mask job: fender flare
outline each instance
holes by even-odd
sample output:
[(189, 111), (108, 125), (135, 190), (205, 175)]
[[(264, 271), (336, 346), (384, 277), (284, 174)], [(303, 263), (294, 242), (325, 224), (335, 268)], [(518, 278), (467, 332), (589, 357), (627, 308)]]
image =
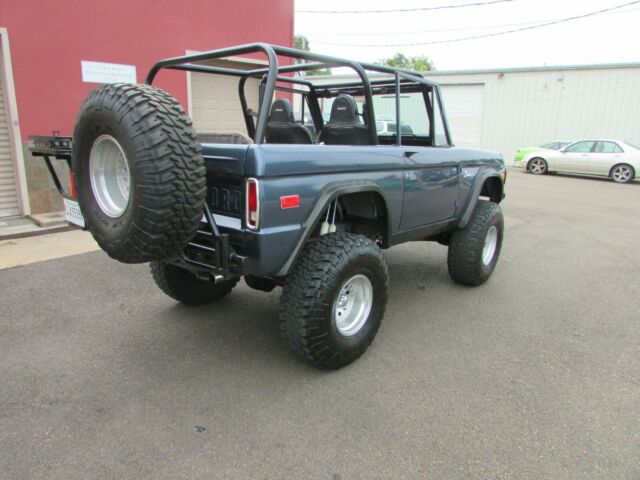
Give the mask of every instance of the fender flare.
[[(322, 213), (331, 202), (342, 195), (365, 192), (372, 192), (377, 193), (381, 196), (388, 213), (388, 206), (387, 197), (383, 189), (377, 183), (370, 181), (347, 181), (332, 183), (326, 186), (320, 191), (312, 208), (306, 219), (302, 222), (301, 227), (302, 232), (291, 254), (287, 260), (277, 272), (276, 276), (284, 276), (288, 274), (300, 255)], [(386, 236), (390, 238), (391, 228), (391, 218), (387, 213), (387, 229)]]
[(487, 179), (493, 177), (497, 178), (502, 182), (500, 175), (501, 171), (489, 170), (485, 170), (478, 173), (470, 190), (467, 203), (458, 223), (458, 228), (464, 228), (469, 221), (479, 199), (482, 187)]

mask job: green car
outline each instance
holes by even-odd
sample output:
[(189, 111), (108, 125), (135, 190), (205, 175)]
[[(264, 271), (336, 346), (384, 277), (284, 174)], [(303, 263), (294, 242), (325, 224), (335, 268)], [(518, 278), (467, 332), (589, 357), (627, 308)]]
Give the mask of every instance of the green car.
[(522, 147), (517, 150), (514, 158), (515, 166), (519, 166), (522, 167), (522, 161), (525, 157), (531, 153), (542, 150), (558, 150), (571, 143), (573, 143), (569, 141), (555, 141), (535, 147)]

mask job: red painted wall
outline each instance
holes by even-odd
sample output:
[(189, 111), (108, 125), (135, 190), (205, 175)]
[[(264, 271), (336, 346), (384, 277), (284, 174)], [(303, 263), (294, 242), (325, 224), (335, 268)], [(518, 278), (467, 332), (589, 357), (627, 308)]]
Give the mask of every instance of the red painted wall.
[[(293, 44), (293, 0), (14, 0), (0, 0), (0, 26), (8, 29), (21, 130), (25, 141), (28, 134), (48, 134), (55, 129), (68, 136), (72, 133), (76, 113), (87, 93), (98, 85), (82, 82), (80, 60), (136, 65), (138, 82), (143, 82), (151, 65), (161, 59), (185, 54), (186, 50), (202, 51), (258, 41), (288, 46)], [(186, 73), (162, 71), (154, 83), (175, 95), (187, 109)]]

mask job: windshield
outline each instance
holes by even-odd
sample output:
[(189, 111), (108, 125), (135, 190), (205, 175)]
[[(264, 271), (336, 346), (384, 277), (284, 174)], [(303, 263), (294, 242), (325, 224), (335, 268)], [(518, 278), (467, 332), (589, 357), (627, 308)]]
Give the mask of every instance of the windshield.
[(545, 144), (540, 146), (540, 148), (550, 149), (553, 150), (557, 150), (562, 148), (570, 144), (572, 142), (550, 142), (552, 143)]
[(626, 141), (624, 142), (629, 146), (630, 146), (635, 149), (640, 150), (640, 146), (637, 145), (633, 143)]

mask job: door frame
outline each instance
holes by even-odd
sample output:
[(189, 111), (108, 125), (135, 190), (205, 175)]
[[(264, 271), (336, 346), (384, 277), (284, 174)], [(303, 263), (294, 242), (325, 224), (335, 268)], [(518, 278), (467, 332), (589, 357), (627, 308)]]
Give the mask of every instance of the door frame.
[(16, 191), (18, 199), (19, 214), (23, 216), (29, 215), (31, 211), (27, 183), (20, 125), (18, 114), (17, 104), (12, 66), (8, 30), (4, 27), (0, 27), (0, 75), (3, 87), (9, 131), (10, 146), (12, 153), (14, 171), (16, 178)]

